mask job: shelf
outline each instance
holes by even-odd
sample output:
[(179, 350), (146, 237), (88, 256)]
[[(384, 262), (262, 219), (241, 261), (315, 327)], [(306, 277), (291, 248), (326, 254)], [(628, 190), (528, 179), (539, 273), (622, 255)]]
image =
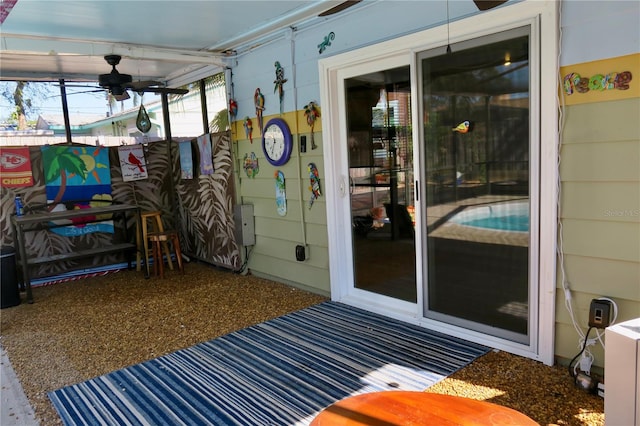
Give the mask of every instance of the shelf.
[(117, 244), (106, 247), (91, 249), (49, 256), (27, 259), (27, 266), (35, 265), (61, 261), (76, 260), (81, 258), (92, 257), (98, 255), (126, 251), (132, 251), (137, 249), (136, 244), (128, 243), (120, 243), (122, 244)]
[[(38, 257), (29, 257), (26, 250), (25, 233), (51, 229), (66, 225), (64, 222), (80, 218), (86, 218), (84, 223), (92, 223), (121, 218), (124, 229), (124, 241), (129, 241), (129, 231), (127, 227), (127, 214), (133, 215), (136, 219), (136, 232), (140, 223), (139, 216), (139, 207), (133, 205), (119, 204), (120, 203), (84, 209), (77, 209), (61, 211), (43, 211), (35, 213), (28, 213), (22, 216), (12, 216), (11, 219), (16, 237), (16, 244), (18, 245), (19, 259), (23, 277), (23, 283), (26, 289), (28, 302), (32, 304), (33, 300), (29, 270), (30, 266), (63, 261), (69, 261), (111, 253), (132, 253), (137, 250), (137, 244), (126, 242), (114, 244), (112, 243), (107, 246), (74, 251), (69, 253), (64, 253)], [(128, 256), (129, 267), (131, 267), (132, 255)], [(47, 209), (46, 204), (41, 210)]]

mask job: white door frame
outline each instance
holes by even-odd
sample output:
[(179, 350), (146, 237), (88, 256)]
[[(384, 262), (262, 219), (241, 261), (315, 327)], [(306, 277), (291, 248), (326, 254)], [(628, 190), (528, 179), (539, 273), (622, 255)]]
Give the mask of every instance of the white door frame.
[[(518, 3), (479, 14), (450, 24), (448, 30), (445, 25), (324, 59), (319, 61), (319, 77), (323, 122), (325, 178), (331, 290), (332, 299), (364, 308), (452, 335), (541, 361), (550, 366), (554, 361), (557, 220), (558, 138), (557, 100), (558, 92), (558, 7), (555, 1), (526, 0)], [(540, 70), (539, 87), (532, 82), (531, 92), (545, 108), (531, 108), (532, 127), (540, 143), (539, 166), (540, 173), (538, 205), (541, 213), (539, 218), (538, 273), (537, 309), (531, 317), (531, 345), (523, 345), (422, 317), (423, 291), (418, 287), (418, 304), (413, 304), (382, 296), (373, 296), (353, 288), (353, 271), (351, 253), (351, 222), (346, 127), (343, 120), (346, 108), (342, 81), (347, 78), (379, 70), (411, 64), (413, 76), (415, 71), (415, 53), (453, 43), (526, 25), (531, 25), (532, 69)], [(412, 80), (413, 121), (419, 122), (417, 103), (417, 83)], [(419, 141), (418, 126), (413, 126), (413, 141)], [(421, 268), (417, 268), (418, 282), (422, 282)], [(414, 164), (421, 164), (419, 157), (414, 159)], [(416, 223), (421, 223), (421, 218), (416, 216)], [(420, 247), (416, 244), (419, 257)]]

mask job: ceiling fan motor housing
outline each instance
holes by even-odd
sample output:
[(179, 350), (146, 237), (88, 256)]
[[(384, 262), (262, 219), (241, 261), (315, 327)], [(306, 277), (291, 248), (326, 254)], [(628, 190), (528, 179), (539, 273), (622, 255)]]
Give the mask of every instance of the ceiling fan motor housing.
[(99, 85), (104, 88), (108, 89), (113, 95), (122, 95), (125, 90), (124, 85), (132, 82), (132, 76), (127, 74), (122, 74), (117, 71), (116, 66), (120, 61), (121, 57), (118, 55), (106, 55), (105, 59), (112, 67), (111, 73), (99, 75)]

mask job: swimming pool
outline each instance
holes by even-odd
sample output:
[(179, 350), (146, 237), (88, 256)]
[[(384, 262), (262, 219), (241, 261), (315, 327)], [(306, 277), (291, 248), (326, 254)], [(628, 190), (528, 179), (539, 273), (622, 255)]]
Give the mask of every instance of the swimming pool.
[(460, 225), (486, 229), (502, 231), (517, 232), (529, 232), (529, 205), (528, 201), (513, 201), (509, 202), (468, 208), (453, 216), (449, 221)]

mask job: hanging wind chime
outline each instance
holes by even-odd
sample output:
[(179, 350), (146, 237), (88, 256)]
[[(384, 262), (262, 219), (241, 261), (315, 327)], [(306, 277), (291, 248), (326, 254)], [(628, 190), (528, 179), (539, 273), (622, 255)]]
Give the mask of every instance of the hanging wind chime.
[(141, 104), (138, 113), (136, 121), (136, 126), (141, 132), (146, 134), (151, 128), (151, 122), (148, 114), (144, 106), (142, 100), (141, 96)]

